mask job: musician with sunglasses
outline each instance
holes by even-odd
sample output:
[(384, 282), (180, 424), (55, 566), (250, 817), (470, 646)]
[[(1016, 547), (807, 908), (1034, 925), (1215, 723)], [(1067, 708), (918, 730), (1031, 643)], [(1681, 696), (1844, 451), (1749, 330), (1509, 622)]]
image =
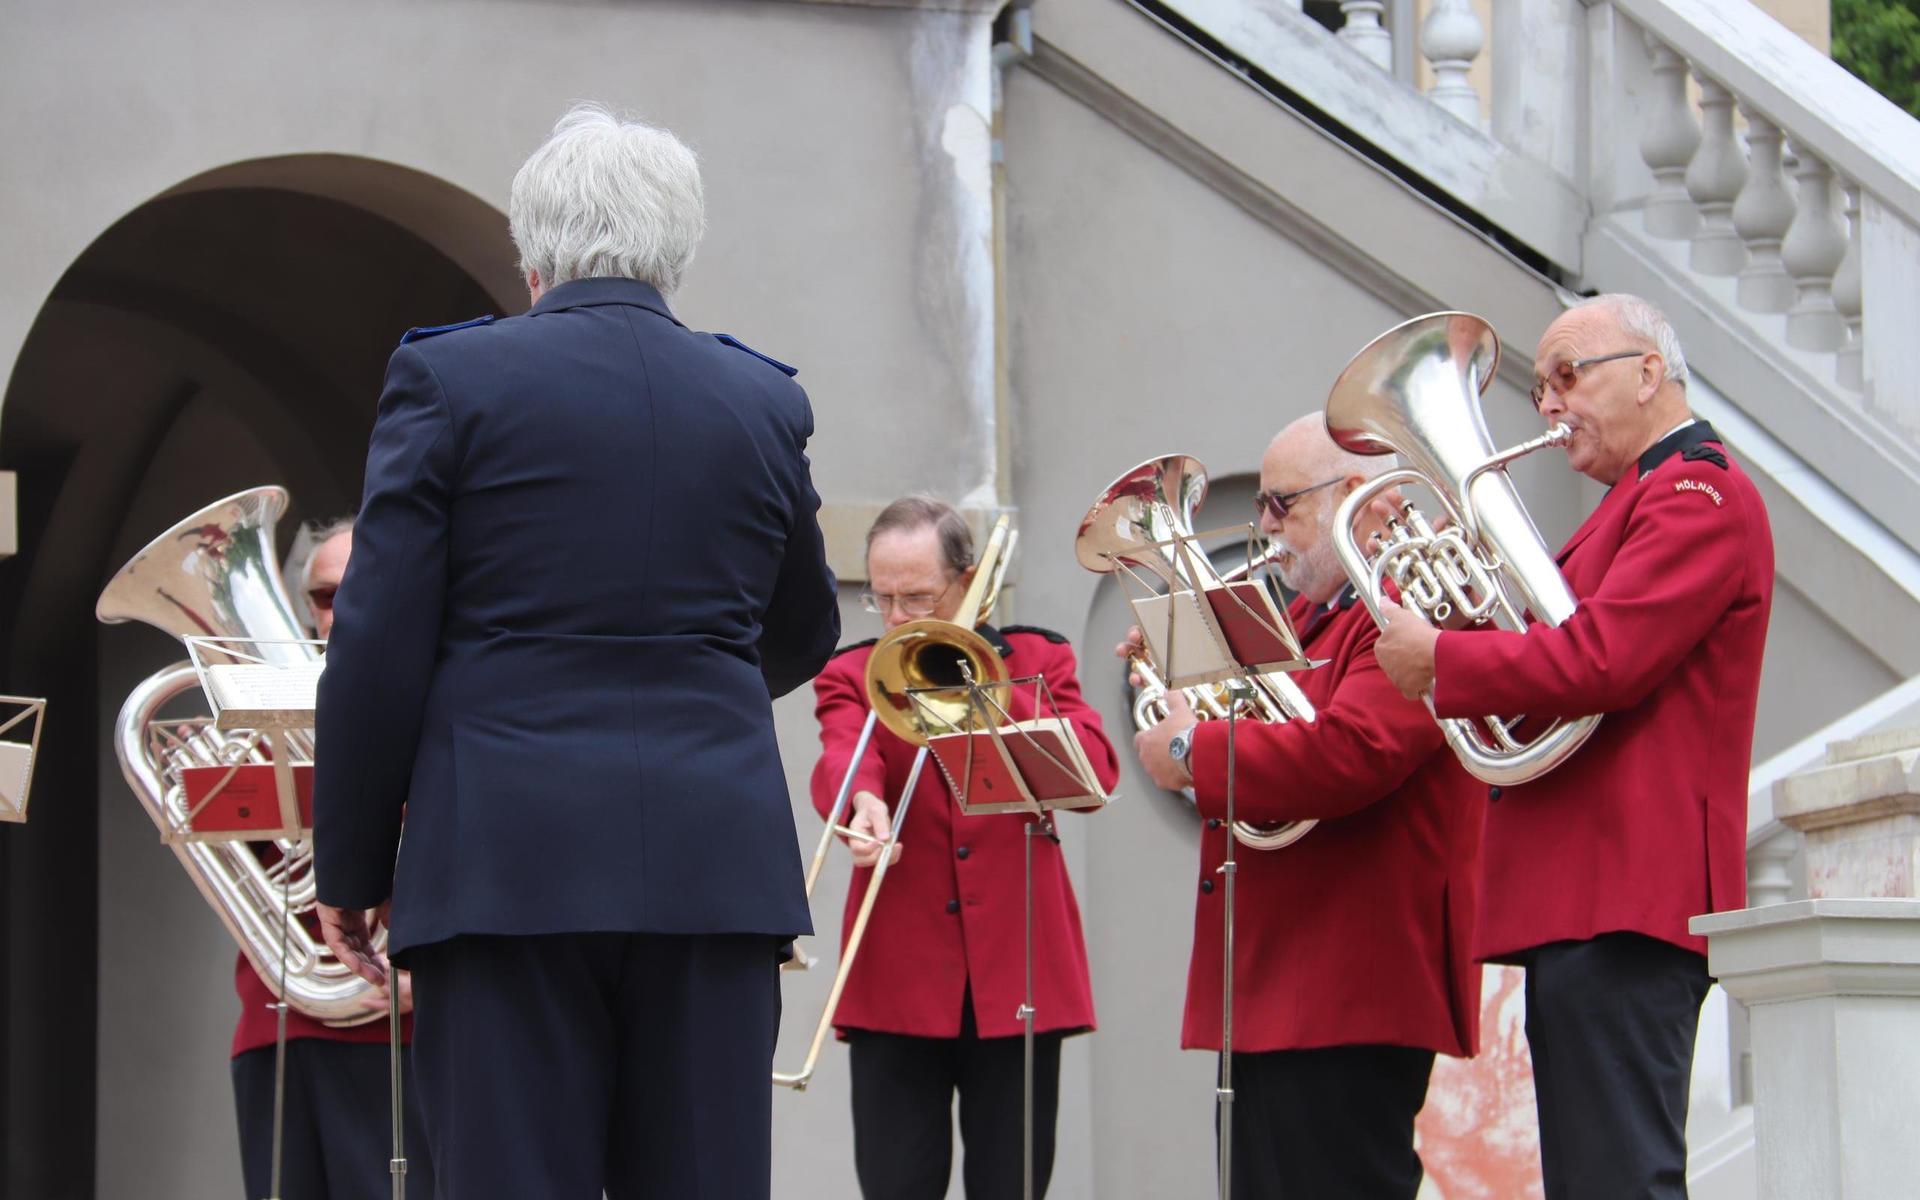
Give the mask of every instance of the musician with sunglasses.
[[(287, 1015), (286, 1069), (280, 1194), (288, 1200), (327, 1196), (337, 1200), (383, 1200), (391, 1195), (387, 998), (383, 988), (367, 994), (368, 1015), (381, 1018), (346, 1027), (330, 1026), (291, 1009)], [(235, 986), (240, 1002), (230, 1067), (236, 1110), (242, 1171), (248, 1200), (269, 1195), (273, 1154), (274, 1085), (278, 1019), (275, 996), (242, 953), (235, 966)], [(317, 639), (327, 640), (333, 625), (332, 601), (351, 554), (353, 520), (349, 516), (307, 528), (307, 552), (292, 573)], [(417, 1092), (407, 1089), (408, 1185), (428, 1197), (434, 1190), (433, 1163), (427, 1149)], [(403, 1012), (411, 1008), (409, 975), (399, 972)], [(411, 1016), (402, 1025), (402, 1040), (411, 1042)]]
[[(1023, 1023), (1018, 1013), (1025, 994), (1024, 814), (964, 815), (939, 770), (924, 770), (833, 1023), (849, 1046), (857, 1178), (866, 1200), (935, 1200), (948, 1194), (953, 1098), (959, 1093), (965, 1194), (971, 1200), (1012, 1200), (1023, 1194)], [(1078, 906), (1058, 841), (1033, 837), (1033, 985), (1036, 1011), (1034, 1157), (1035, 1195), (1044, 1195), (1053, 1162), (1061, 1040), (1095, 1025), (1088, 964)], [(972, 536), (962, 516), (942, 501), (915, 495), (885, 508), (868, 531), (866, 607), (889, 629), (919, 618), (953, 619), (976, 572)], [(979, 626), (1016, 678), (1042, 674), (1061, 715), (1073, 724), (1103, 790), (1114, 787), (1119, 767), (1099, 716), (1081, 695), (1074, 652), (1064, 636), (1035, 626)], [(843, 648), (814, 682), (822, 752), (812, 775), (812, 798), (823, 817), (830, 811), (868, 714), (865, 675), (872, 640)], [(880, 725), (855, 776), (849, 828), (873, 841), (850, 840), (856, 866), (845, 909), (850, 929), (917, 749)], [(1014, 689), (1008, 708), (1017, 720), (1033, 716), (1031, 689)]]
[(1685, 1127), (1698, 1011), (1709, 985), (1704, 940), (1687, 931), (1692, 915), (1743, 907), (1749, 759), (1774, 577), (1772, 536), (1762, 498), (1715, 431), (1688, 411), (1686, 363), (1674, 329), (1656, 308), (1635, 296), (1606, 295), (1579, 304), (1552, 322), (1538, 345), (1533, 400), (1544, 422), (1570, 425), (1569, 465), (1611, 489), (1560, 553), (1560, 565), (1580, 605), (1557, 629), (1442, 633), (1394, 608), (1375, 650), (1383, 668), (1407, 697), (1428, 693), (1439, 717), (1524, 714), (1542, 719), (1604, 714), (1590, 740), (1559, 768), (1525, 785), (1487, 788), (1483, 887), (1476, 955), (1526, 967), (1527, 1032), (1533, 1060), (1546, 1194), (1550, 1199), (1685, 1196)]
[[(1238, 1200), (1280, 1196), (1413, 1200), (1423, 1179), (1413, 1133), (1437, 1052), (1462, 1057), (1476, 1050), (1481, 969), (1467, 957), (1481, 813), (1461, 800), (1459, 773), (1425, 707), (1400, 696), (1372, 657), (1377, 627), (1357, 598), (1334, 551), (1334, 515), (1345, 496), (1394, 465), (1391, 456), (1357, 457), (1334, 445), (1318, 413), (1297, 420), (1277, 435), (1261, 460), (1258, 520), (1283, 583), (1298, 594), (1288, 612), (1308, 657), (1321, 664), (1292, 676), (1316, 710), (1315, 718), (1272, 725), (1243, 719), (1234, 731), (1235, 819), (1259, 825), (1312, 819), (1319, 823), (1292, 845), (1273, 851), (1236, 849), (1231, 1194)], [(1134, 739), (1148, 776), (1168, 790), (1191, 786), (1204, 821), (1182, 1047), (1218, 1051), (1222, 1048), (1223, 889), (1218, 872), (1227, 848), (1228, 731), (1223, 720), (1196, 721), (1186, 696), (1175, 693), (1166, 719)], [(1115, 652), (1131, 658), (1143, 645), (1137, 627)]]

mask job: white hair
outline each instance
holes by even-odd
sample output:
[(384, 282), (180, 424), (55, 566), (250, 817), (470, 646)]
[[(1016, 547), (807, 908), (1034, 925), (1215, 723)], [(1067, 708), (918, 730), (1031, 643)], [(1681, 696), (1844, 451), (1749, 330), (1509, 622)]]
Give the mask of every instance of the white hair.
[(1653, 346), (1663, 358), (1665, 379), (1685, 387), (1689, 371), (1679, 339), (1669, 320), (1658, 307), (1641, 297), (1626, 293), (1606, 293), (1582, 301), (1572, 306), (1569, 311), (1591, 308), (1604, 308), (1610, 313), (1623, 333)]
[(600, 104), (582, 103), (572, 107), (559, 119), (548, 139), (525, 161), (512, 182), (509, 206), (510, 229), (524, 272), (537, 272), (543, 287), (551, 288), (578, 278), (615, 277), (645, 281), (667, 295), (677, 290), (705, 229), (703, 193), (697, 157), (669, 131), (634, 120), (624, 120)]

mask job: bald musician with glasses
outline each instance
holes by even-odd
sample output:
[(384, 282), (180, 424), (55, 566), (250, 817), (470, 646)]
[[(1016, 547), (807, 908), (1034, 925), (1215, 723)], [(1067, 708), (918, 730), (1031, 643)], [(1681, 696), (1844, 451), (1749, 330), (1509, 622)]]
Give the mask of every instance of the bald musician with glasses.
[[(1424, 1175), (1413, 1138), (1436, 1053), (1470, 1056), (1477, 1045), (1480, 969), (1468, 956), (1481, 812), (1462, 801), (1461, 774), (1424, 706), (1401, 697), (1373, 659), (1377, 626), (1357, 599), (1334, 550), (1335, 514), (1345, 496), (1394, 465), (1391, 456), (1358, 457), (1334, 445), (1319, 413), (1296, 420), (1275, 437), (1261, 460), (1258, 521), (1281, 581), (1298, 594), (1288, 613), (1315, 667), (1292, 676), (1316, 710), (1315, 720), (1268, 724), (1242, 720), (1235, 731), (1235, 819), (1260, 825), (1310, 819), (1318, 822), (1302, 839), (1278, 851), (1236, 850), (1231, 1196), (1236, 1200), (1288, 1197), (1414, 1200)], [(1171, 791), (1191, 786), (1203, 817), (1182, 1048), (1221, 1051), (1224, 902), (1218, 873), (1226, 853), (1227, 729), (1223, 720), (1197, 721), (1185, 695), (1173, 694), (1166, 719), (1135, 737), (1136, 753), (1150, 778)], [(1115, 652), (1128, 659), (1143, 648), (1137, 626)]]
[[(1009, 1200), (1022, 1196), (1023, 1028), (1018, 1010), (1025, 993), (1024, 814), (964, 815), (939, 770), (925, 769), (833, 1023), (850, 1048), (856, 1171), (865, 1200), (935, 1200), (948, 1194), (953, 1097), (959, 1095), (965, 1193), (969, 1200)], [(1061, 1040), (1095, 1025), (1082, 921), (1058, 843), (1034, 836), (1035, 1195), (1044, 1195), (1053, 1160)], [(946, 503), (917, 495), (890, 503), (868, 531), (865, 606), (889, 630), (927, 616), (952, 620), (975, 573), (973, 538), (963, 518)], [(1081, 696), (1074, 654), (1065, 636), (1037, 626), (980, 626), (978, 631), (1001, 653), (1013, 678), (1042, 674), (1061, 715), (1073, 724), (1104, 791), (1117, 781), (1117, 761), (1096, 711)], [(869, 711), (864, 683), (872, 639), (841, 649), (814, 682), (822, 751), (811, 778), (814, 805), (825, 817), (833, 804)], [(917, 749), (881, 725), (855, 777), (850, 829), (871, 839), (850, 842), (855, 864), (843, 929), (850, 929)], [(1008, 706), (1016, 719), (1032, 717), (1032, 688), (1014, 687)]]
[(1477, 957), (1523, 966), (1546, 1195), (1551, 1200), (1686, 1196), (1685, 1128), (1698, 1013), (1709, 986), (1704, 941), (1687, 930), (1692, 915), (1744, 907), (1747, 778), (1774, 576), (1771, 530), (1761, 496), (1712, 427), (1690, 413), (1682, 348), (1668, 318), (1639, 297), (1615, 293), (1577, 304), (1550, 324), (1536, 350), (1533, 401), (1544, 422), (1569, 424), (1568, 464), (1610, 490), (1560, 552), (1561, 569), (1580, 604), (1566, 623), (1525, 632), (1441, 632), (1391, 606), (1375, 654), (1405, 696), (1428, 693), (1440, 718), (1523, 713), (1539, 719), (1604, 714), (1590, 740), (1562, 766), (1524, 786), (1488, 787)]

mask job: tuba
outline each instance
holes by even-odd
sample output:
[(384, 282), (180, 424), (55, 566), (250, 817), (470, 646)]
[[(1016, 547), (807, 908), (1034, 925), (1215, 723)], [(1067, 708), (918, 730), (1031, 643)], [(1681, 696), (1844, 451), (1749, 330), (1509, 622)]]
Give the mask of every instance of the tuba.
[[(1147, 461), (1123, 475), (1101, 493), (1082, 520), (1075, 542), (1076, 557), (1083, 567), (1097, 573), (1113, 573), (1126, 564), (1150, 571), (1169, 587), (1198, 589), (1234, 582), (1270, 560), (1271, 551), (1222, 574), (1198, 556), (1192, 560), (1204, 579), (1187, 579), (1179, 563), (1160, 546), (1177, 537), (1191, 538), (1209, 485), (1205, 468), (1193, 457), (1173, 455)], [(1313, 705), (1284, 672), (1273, 671), (1238, 679), (1194, 685), (1182, 689), (1198, 719), (1252, 718), (1268, 724), (1314, 719)], [(1142, 654), (1130, 666), (1143, 681), (1132, 706), (1134, 725), (1143, 731), (1166, 719), (1168, 690), (1160, 669)], [(1267, 827), (1236, 820), (1232, 831), (1239, 842), (1252, 849), (1271, 850), (1287, 847), (1310, 831), (1316, 821), (1298, 820)]]
[[(809, 900), (835, 834), (860, 837), (840, 823), (852, 793), (854, 781), (877, 722), (919, 748), (891, 820), (891, 827), (846, 940), (829, 994), (799, 1071), (772, 1073), (772, 1083), (802, 1092), (808, 1087), (857, 954), (927, 759), (929, 737), (966, 719), (970, 709), (969, 684), (1005, 683), (1011, 676), (1000, 653), (974, 627), (985, 621), (998, 600), (1017, 537), (1006, 515), (997, 519), (953, 622), (929, 617), (903, 623), (877, 640), (867, 662), (865, 684), (870, 710), (805, 877)], [(796, 947), (792, 967), (805, 970), (812, 964)], [(947, 688), (957, 695), (940, 695)]]
[[(266, 738), (250, 731), (218, 730), (209, 716), (161, 717), (166, 705), (201, 686), (195, 667), (184, 662), (158, 671), (135, 688), (121, 709), (115, 728), (115, 746), (124, 776), (192, 880), (270, 991), (296, 1011), (330, 1025), (345, 1026), (380, 1019), (384, 1011), (366, 1007), (372, 986), (349, 971), (301, 921), (284, 919), (311, 911), (316, 901), (311, 848), (305, 841), (273, 840), (278, 856), (268, 863), (245, 842), (184, 840), (191, 821), (181, 773), (184, 769), (270, 762)], [(95, 606), (98, 619), (110, 625), (138, 619), (177, 637), (224, 636), (262, 640), (262, 657), (304, 663), (320, 657), (299, 623), (277, 567), (273, 530), (288, 502), (287, 492), (277, 487), (260, 487), (220, 500), (180, 522), (133, 557), (110, 581)], [(296, 734), (296, 752), (311, 757), (311, 740)], [(279, 987), (284, 953), (285, 989)]]
[[(1488, 322), (1471, 314), (1443, 311), (1406, 322), (1375, 338), (1352, 359), (1333, 387), (1324, 413), (1329, 434), (1338, 445), (1359, 455), (1399, 454), (1409, 467), (1388, 471), (1348, 495), (1335, 516), (1334, 539), (1341, 564), (1377, 622), (1385, 579), (1394, 581), (1406, 609), (1432, 624), (1487, 625), (1524, 633), (1528, 615), (1556, 626), (1574, 613), (1576, 601), (1518, 496), (1504, 465), (1538, 449), (1566, 444), (1570, 430), (1560, 423), (1538, 437), (1495, 453), (1478, 399), (1490, 383), (1499, 359), (1499, 339)], [(1492, 785), (1515, 785), (1547, 773), (1578, 749), (1600, 721), (1595, 715), (1553, 723), (1526, 743), (1515, 735), (1522, 718), (1439, 719), (1449, 745), (1470, 774)], [(1411, 502), (1402, 504), (1375, 553), (1361, 549), (1354, 532), (1371, 502), (1392, 487), (1421, 483), (1437, 497), (1449, 523), (1437, 530)]]

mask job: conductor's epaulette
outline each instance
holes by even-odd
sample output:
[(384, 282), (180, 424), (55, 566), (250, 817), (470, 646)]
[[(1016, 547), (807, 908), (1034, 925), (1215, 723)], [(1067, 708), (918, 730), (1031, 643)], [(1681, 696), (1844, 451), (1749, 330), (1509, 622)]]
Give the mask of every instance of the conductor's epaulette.
[(1069, 640), (1067, 636), (1059, 632), (1039, 626), (1018, 624), (999, 627), (1001, 633), (1005, 634), (1020, 633), (1025, 633), (1037, 635), (1054, 644), (1068, 644)]
[(400, 343), (404, 345), (438, 335), (463, 329), (488, 325), (497, 319), (492, 315), (486, 315), (465, 321), (438, 326), (411, 328), (404, 333)]
[(790, 378), (797, 375), (798, 369), (751, 347), (732, 335), (723, 333), (716, 333), (711, 336), (723, 344), (744, 352), (776, 368)]
[(877, 637), (842, 646), (835, 650), (829, 661), (849, 652), (872, 646), (878, 641)]

